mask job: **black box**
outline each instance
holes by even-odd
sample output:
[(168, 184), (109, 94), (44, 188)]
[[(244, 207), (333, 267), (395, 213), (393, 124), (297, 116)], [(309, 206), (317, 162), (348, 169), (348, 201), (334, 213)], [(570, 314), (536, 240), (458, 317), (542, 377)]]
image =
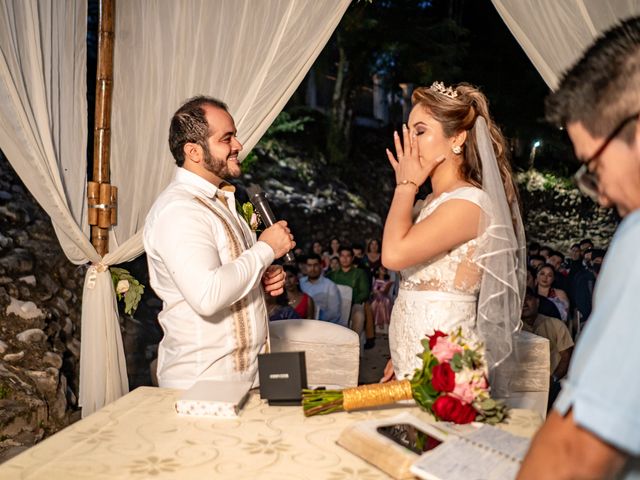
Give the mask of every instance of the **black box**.
[(270, 405), (301, 405), (301, 390), (307, 388), (307, 380), (305, 358), (305, 352), (275, 352), (277, 353), (262, 354), (258, 355), (258, 367), (260, 386), (260, 395), (262, 399), (267, 399)]

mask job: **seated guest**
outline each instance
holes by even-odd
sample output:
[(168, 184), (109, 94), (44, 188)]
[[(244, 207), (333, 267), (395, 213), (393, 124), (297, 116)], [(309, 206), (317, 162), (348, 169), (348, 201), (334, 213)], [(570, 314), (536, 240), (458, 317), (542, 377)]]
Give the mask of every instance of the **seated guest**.
[[(554, 303), (550, 300), (545, 297), (539, 297), (539, 307), (538, 311), (543, 315), (556, 318), (561, 319), (560, 311)], [(531, 289), (535, 291), (536, 287), (535, 281), (537, 274), (537, 270), (529, 266), (527, 269), (527, 275), (526, 286)]]
[(319, 241), (313, 241), (310, 253), (318, 255), (321, 259), (321, 266), (324, 271), (329, 265), (329, 258), (328, 252), (324, 252), (322, 245)]
[(365, 261), (371, 273), (371, 278), (376, 278), (375, 272), (381, 265), (381, 252), (380, 243), (378, 239), (373, 239), (368, 242), (366, 249)]
[(394, 283), (384, 266), (380, 265), (375, 272), (375, 277), (372, 284), (372, 297), (371, 304), (376, 330), (386, 333), (388, 330), (393, 302), (391, 296), (391, 289)]
[(554, 282), (552, 286), (557, 289), (563, 290), (566, 294), (568, 289), (567, 282), (567, 273), (564, 267), (564, 256), (559, 251), (552, 250), (549, 255), (547, 260), (547, 264), (552, 266), (555, 271), (555, 277)]
[(579, 242), (579, 247), (581, 251), (581, 253), (583, 257), (587, 250), (591, 250), (594, 246), (593, 242), (589, 239), (584, 239)]
[[(364, 253), (364, 248), (362, 244), (358, 243), (353, 243), (351, 248), (353, 253), (354, 258), (353, 263), (356, 267), (365, 269), (366, 270), (368, 269)], [(367, 273), (369, 276), (368, 270)]]
[(530, 266), (536, 269), (536, 271), (542, 266), (546, 264), (546, 259), (542, 255), (536, 254), (534, 255), (530, 255), (529, 260), (529, 266)]
[[(311, 297), (319, 309), (318, 316), (318, 320), (327, 321), (333, 323), (341, 323), (341, 301), (339, 292), (335, 283), (322, 275), (321, 266), (321, 260), (318, 254), (312, 253), (307, 258), (307, 276), (300, 278), (300, 290)], [(344, 324), (346, 326), (347, 320), (346, 318)]]
[(537, 272), (536, 280), (537, 292), (538, 294), (547, 298), (557, 306), (563, 321), (567, 321), (569, 306), (570, 303), (567, 294), (563, 290), (553, 288), (552, 285), (555, 279), (555, 270), (549, 265), (543, 265)]
[(285, 265), (284, 269), (286, 273), (285, 288), (288, 299), (288, 305), (292, 307), (298, 314), (298, 318), (307, 319), (315, 319), (315, 305), (313, 299), (308, 295), (299, 289), (298, 270), (294, 267), (290, 265)]
[[(351, 248), (341, 245), (339, 258), (341, 270), (330, 272), (327, 276), (329, 279), (340, 285), (346, 285), (352, 288), (352, 304), (350, 318), (351, 329), (357, 333), (361, 333), (365, 326), (365, 316), (364, 303), (368, 300), (370, 292), (370, 286), (365, 271), (354, 266), (354, 256)], [(367, 327), (367, 331), (373, 330), (373, 325)], [(370, 337), (368, 341), (374, 340)]]
[(544, 245), (546, 246), (541, 246), (539, 250), (539, 255), (543, 257), (545, 259), (545, 263), (546, 262), (550, 255), (553, 249), (551, 247)]
[(329, 267), (327, 271), (327, 273), (331, 272), (335, 272), (339, 270), (340, 270), (340, 263), (339, 258), (340, 257), (334, 256), (330, 258)]
[(556, 318), (548, 317), (539, 313), (538, 308), (540, 298), (533, 289), (527, 288), (522, 310), (523, 330), (530, 332), (548, 339), (550, 347), (550, 370), (551, 374), (550, 395), (549, 408), (551, 406), (560, 389), (559, 381), (566, 375), (568, 368), (574, 344), (567, 326), (563, 322)]
[(300, 315), (289, 305), (286, 292), (276, 297), (270, 296), (265, 296), (265, 300), (267, 311), (269, 321), (283, 320), (288, 319), (301, 319)]
[(596, 280), (603, 259), (605, 255), (605, 251), (600, 249), (594, 249), (589, 251), (591, 252), (591, 259), (587, 268), (583, 268), (575, 275), (573, 283), (573, 292), (574, 296), (573, 301), (582, 318), (582, 322), (585, 322), (591, 314), (593, 293)]
[(331, 239), (330, 244), (330, 257), (339, 257), (341, 243), (339, 239), (335, 237)]

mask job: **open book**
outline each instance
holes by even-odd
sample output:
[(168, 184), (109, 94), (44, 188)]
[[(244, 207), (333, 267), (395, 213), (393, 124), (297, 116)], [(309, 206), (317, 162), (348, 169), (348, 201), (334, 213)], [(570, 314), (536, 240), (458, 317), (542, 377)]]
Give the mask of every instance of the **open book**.
[(394, 417), (354, 423), (342, 432), (337, 443), (382, 470), (395, 479), (407, 479), (416, 476), (426, 480), (505, 480), (514, 479), (520, 467), (521, 462), (529, 447), (530, 439), (514, 435), (495, 427), (480, 424), (460, 425), (443, 422), (428, 422), (406, 412)]
[(467, 480), (472, 478), (478, 480), (506, 480), (515, 479), (530, 443), (530, 439), (514, 435), (492, 426), (484, 425), (463, 432), (456, 426), (447, 427), (447, 424), (435, 424), (440, 428), (450, 432), (449, 439), (437, 447), (423, 454), (418, 461), (414, 462), (410, 469), (413, 474), (425, 480)]

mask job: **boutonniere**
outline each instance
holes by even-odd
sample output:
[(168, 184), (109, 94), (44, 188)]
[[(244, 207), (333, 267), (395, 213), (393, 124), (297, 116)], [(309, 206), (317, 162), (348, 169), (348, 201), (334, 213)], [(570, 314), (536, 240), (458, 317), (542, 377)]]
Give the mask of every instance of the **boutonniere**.
[(241, 216), (248, 224), (252, 231), (257, 231), (259, 226), (260, 220), (258, 214), (254, 210), (253, 206), (250, 202), (246, 202), (241, 205), (237, 202), (238, 208), (238, 212)]

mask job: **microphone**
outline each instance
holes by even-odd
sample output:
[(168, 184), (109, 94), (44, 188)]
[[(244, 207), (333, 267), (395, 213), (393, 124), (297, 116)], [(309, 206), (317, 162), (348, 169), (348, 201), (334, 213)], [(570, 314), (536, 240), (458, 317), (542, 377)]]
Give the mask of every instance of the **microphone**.
[[(274, 225), (277, 221), (267, 199), (267, 194), (258, 185), (252, 184), (246, 189), (249, 195), (249, 199), (255, 210), (258, 214), (266, 227)], [(295, 263), (295, 257), (291, 251), (288, 251), (283, 257), (286, 262)]]

